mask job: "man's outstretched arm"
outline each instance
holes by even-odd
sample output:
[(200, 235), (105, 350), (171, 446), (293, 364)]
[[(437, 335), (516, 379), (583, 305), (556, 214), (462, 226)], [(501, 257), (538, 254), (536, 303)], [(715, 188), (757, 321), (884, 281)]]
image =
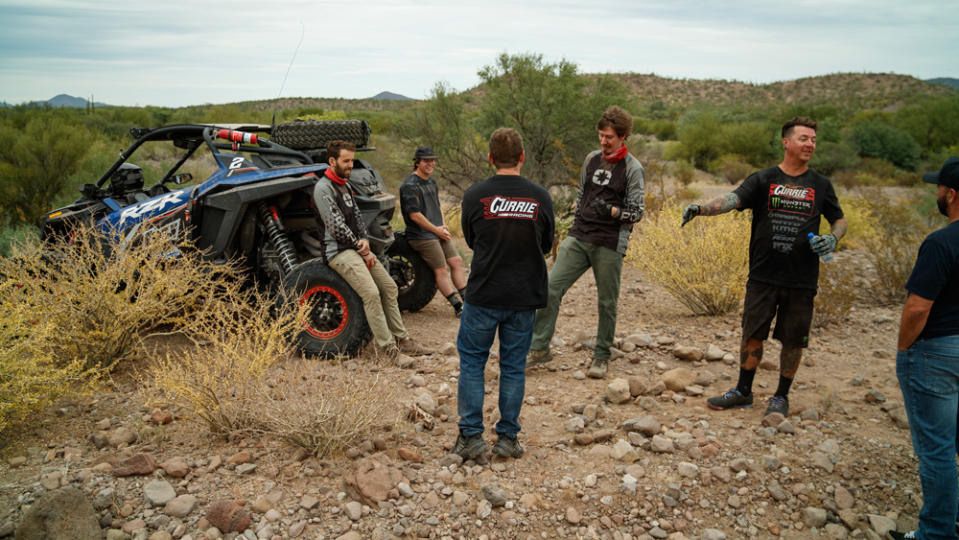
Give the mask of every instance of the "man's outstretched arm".
[(712, 216), (728, 212), (741, 206), (741, 201), (737, 195), (732, 192), (716, 198), (704, 204), (691, 204), (687, 206), (682, 215), (682, 225), (684, 225), (698, 215)]

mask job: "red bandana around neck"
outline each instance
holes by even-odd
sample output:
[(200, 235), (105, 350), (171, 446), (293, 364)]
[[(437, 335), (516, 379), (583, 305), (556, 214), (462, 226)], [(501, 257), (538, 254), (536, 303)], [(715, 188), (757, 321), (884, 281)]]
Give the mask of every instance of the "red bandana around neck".
[(625, 157), (628, 152), (627, 146), (624, 143), (618, 150), (610, 154), (606, 155), (604, 154), (605, 159), (610, 162), (616, 162), (621, 161)]
[(332, 167), (329, 167), (325, 172), (325, 176), (335, 183), (341, 185), (346, 184), (346, 180), (338, 176)]

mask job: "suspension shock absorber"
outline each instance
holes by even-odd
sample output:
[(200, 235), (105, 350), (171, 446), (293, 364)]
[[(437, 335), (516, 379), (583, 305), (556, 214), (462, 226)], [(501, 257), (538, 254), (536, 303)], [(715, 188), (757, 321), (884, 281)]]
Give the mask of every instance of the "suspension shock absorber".
[(291, 272), (296, 263), (296, 259), (294, 247), (281, 228), (281, 224), (275, 207), (267, 205), (261, 202), (258, 207), (259, 215), (269, 240), (277, 251), (280, 257), (280, 261), (284, 271), (287, 274)]

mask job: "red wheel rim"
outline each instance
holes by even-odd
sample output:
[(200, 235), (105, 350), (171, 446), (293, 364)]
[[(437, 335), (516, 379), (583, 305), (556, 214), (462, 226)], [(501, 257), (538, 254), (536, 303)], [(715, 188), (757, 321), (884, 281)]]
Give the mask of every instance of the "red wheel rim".
[(330, 330), (326, 331), (318, 330), (312, 326), (313, 310), (317, 309), (317, 305), (312, 308), (308, 320), (304, 322), (304, 327), (305, 331), (315, 338), (322, 339), (330, 339), (335, 337), (342, 333), (346, 326), (348, 321), (348, 308), (345, 298), (334, 288), (327, 286), (316, 286), (305, 291), (300, 300), (300, 306), (309, 301), (316, 294), (325, 295), (330, 295), (323, 300), (327, 302), (331, 300), (335, 302), (342, 313), (338, 326)]

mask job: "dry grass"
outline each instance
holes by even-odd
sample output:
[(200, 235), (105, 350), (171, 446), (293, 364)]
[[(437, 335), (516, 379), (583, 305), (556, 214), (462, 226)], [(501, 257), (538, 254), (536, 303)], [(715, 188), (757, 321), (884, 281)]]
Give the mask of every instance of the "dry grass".
[(862, 190), (862, 200), (872, 221), (872, 227), (864, 233), (860, 242), (866, 259), (870, 262), (873, 269), (869, 288), (870, 298), (874, 303), (883, 304), (899, 303), (905, 300), (905, 284), (910, 274), (923, 239), (937, 227), (916, 209), (921, 207), (921, 198), (915, 195), (896, 199), (888, 197), (882, 189)]
[(308, 307), (290, 303), (290, 309), (275, 310), (271, 299), (258, 293), (233, 292), (228, 295), (219, 294), (184, 332), (197, 346), (180, 351), (168, 352), (164, 357), (155, 359), (148, 371), (153, 384), (170, 400), (184, 401), (213, 433), (231, 434), (256, 428), (258, 412), (258, 390), (269, 367), (294, 352), (291, 337), (299, 328)]
[(857, 289), (849, 284), (850, 269), (848, 264), (844, 264), (840, 258), (834, 258), (831, 262), (821, 264), (817, 294), (815, 298), (813, 324), (816, 328), (843, 322), (857, 300)]
[(304, 449), (312, 455), (322, 458), (337, 455), (377, 433), (391, 430), (400, 421), (400, 409), (397, 405), (395, 390), (391, 383), (364, 369), (358, 371), (339, 365), (335, 366), (302, 359), (296, 359), (277, 365), (268, 378), (266, 386), (259, 387), (258, 407), (258, 419), (264, 431), (294, 447)]
[(713, 218), (699, 217), (680, 229), (682, 206), (674, 201), (664, 205), (662, 210), (644, 219), (638, 233), (634, 235), (627, 252), (627, 262), (641, 268), (652, 281), (660, 285), (696, 315), (723, 314), (738, 308), (744, 295), (748, 264), (747, 244), (749, 236), (749, 221), (738, 212)]
[(105, 235), (92, 229), (79, 228), (71, 242), (43, 244), (32, 237), (14, 246), (10, 258), (0, 258), (0, 416), (0, 429), (14, 425), (59, 397), (87, 390), (103, 375), (122, 363), (135, 358), (145, 335), (160, 329), (182, 329), (195, 324), (198, 312), (214, 308), (212, 291), (235, 287), (221, 278), (232, 273), (232, 269), (204, 261), (198, 254), (155, 234), (113, 256), (103, 246), (113, 246)]

